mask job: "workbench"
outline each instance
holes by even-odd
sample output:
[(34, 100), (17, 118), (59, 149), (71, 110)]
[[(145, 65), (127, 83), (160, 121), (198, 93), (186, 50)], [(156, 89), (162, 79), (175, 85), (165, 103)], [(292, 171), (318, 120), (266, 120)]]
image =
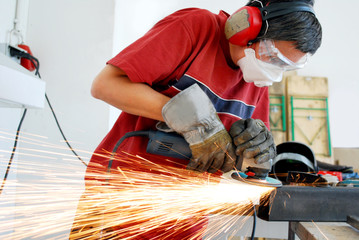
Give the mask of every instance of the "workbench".
[(344, 222), (317, 222), (319, 223), (313, 222), (290, 222), (289, 225), (288, 240), (296, 240), (295, 236), (302, 240), (350, 240), (359, 239), (359, 230)]
[(359, 239), (359, 188), (355, 187), (319, 187), (297, 186), (286, 185), (273, 191), (269, 197), (261, 199), (261, 203), (258, 210), (258, 217), (267, 221), (289, 221), (288, 240), (294, 240), (296, 235), (303, 240), (319, 240), (324, 239), (326, 240)]

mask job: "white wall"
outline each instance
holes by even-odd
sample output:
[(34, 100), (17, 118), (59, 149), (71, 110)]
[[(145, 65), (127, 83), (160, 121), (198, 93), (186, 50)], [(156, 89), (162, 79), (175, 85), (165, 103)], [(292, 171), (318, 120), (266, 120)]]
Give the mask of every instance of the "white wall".
[[(305, 69), (299, 71), (300, 75), (329, 77), (329, 107), (332, 147), (359, 147), (359, 128), (352, 123), (359, 119), (359, 109), (356, 105), (359, 100), (359, 85), (356, 56), (359, 56), (359, 46), (355, 43), (359, 36), (359, 30), (356, 25), (356, 21), (352, 20), (356, 14), (356, 10), (359, 6), (359, 1), (353, 0), (344, 0), (340, 2), (333, 0), (316, 0), (315, 9), (318, 18), (322, 24), (323, 32), (323, 42), (321, 47), (315, 55), (314, 55)], [(142, 0), (129, 1), (121, 0), (117, 0), (116, 15), (117, 18), (115, 31), (117, 38), (114, 45), (116, 52), (126, 46), (139, 37), (160, 19), (178, 9), (188, 7), (199, 7), (208, 9), (216, 13), (221, 9), (231, 13), (244, 5), (248, 1), (242, 0), (229, 0), (225, 1), (205, 0), (185, 0), (179, 1), (154, 0), (150, 1)]]
[[(33, 53), (40, 61), (40, 71), (42, 79), (46, 82), (46, 92), (56, 113), (61, 126), (68, 140), (84, 161), (88, 162), (90, 156), (107, 132), (108, 127), (109, 109), (108, 105), (93, 98), (90, 94), (90, 89), (92, 81), (96, 75), (105, 65), (106, 60), (110, 58), (112, 54), (114, 15), (114, 0), (54, 0), (50, 1), (40, 0), (18, 0), (22, 8), (26, 4), (24, 12), (26, 16), (21, 19), (21, 26), (26, 25), (23, 29), (25, 43), (30, 46)], [(12, 224), (16, 224), (25, 218), (21, 228), (15, 227), (18, 233), (26, 233), (26, 225), (31, 229), (41, 229), (47, 227), (55, 231), (54, 235), (67, 234), (71, 226), (78, 199), (83, 189), (83, 176), (86, 168), (72, 153), (62, 139), (49, 108), (45, 102), (45, 109), (29, 109), (23, 125), (16, 157), (10, 172), (10, 176), (3, 193), (0, 197), (0, 220), (4, 216), (8, 217), (13, 209), (7, 208), (2, 205), (11, 206), (14, 196), (10, 191), (15, 179), (17, 187), (15, 207), (16, 220)], [(15, 133), (22, 111), (21, 109), (0, 108), (0, 175), (1, 183), (9, 159)], [(11, 29), (15, 11), (15, 1), (0, 0), (0, 43), (7, 40), (7, 33)], [(52, 208), (48, 213), (42, 211), (49, 206), (45, 204), (22, 210), (24, 191), (31, 192), (32, 201), (54, 201)], [(0, 239), (5, 228), (9, 228), (4, 221), (0, 226)], [(34, 217), (43, 217), (41, 222), (34, 221)], [(49, 239), (49, 236), (41, 236), (36, 239)]]

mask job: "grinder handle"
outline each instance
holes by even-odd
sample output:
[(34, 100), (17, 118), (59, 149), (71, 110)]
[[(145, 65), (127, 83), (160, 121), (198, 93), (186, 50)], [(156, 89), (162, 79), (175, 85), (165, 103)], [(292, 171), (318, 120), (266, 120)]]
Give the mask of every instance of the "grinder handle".
[(181, 159), (185, 159), (189, 160), (192, 156), (192, 153), (188, 143), (186, 141), (182, 136), (174, 132), (170, 132), (154, 131), (151, 130), (149, 136), (149, 140), (146, 151), (149, 153), (164, 156), (177, 158)]

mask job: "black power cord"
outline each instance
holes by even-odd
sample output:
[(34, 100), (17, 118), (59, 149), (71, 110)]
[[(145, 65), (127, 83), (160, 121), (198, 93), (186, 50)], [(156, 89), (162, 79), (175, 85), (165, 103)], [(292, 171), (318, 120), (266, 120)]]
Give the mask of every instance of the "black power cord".
[(257, 216), (255, 204), (253, 202), (253, 212), (254, 210), (253, 215), (253, 223), (251, 236), (251, 240), (254, 240), (255, 233), (256, 227), (256, 214)]
[[(22, 124), (27, 112), (27, 109), (25, 108), (17, 129), (16, 135), (13, 148), (12, 151), (7, 167), (0, 190), (0, 194), (1, 194), (5, 185), (10, 169), (15, 153), (16, 149)], [(41, 80), (41, 77), (39, 71), (40, 63), (39, 65), (39, 60), (21, 49), (10, 46), (9, 47), (10, 54), (12, 57), (16, 57), (25, 58), (31, 61), (31, 63), (35, 66), (36, 72), (35, 70), (35, 75), (37, 75)], [(86, 166), (88, 165), (80, 158), (80, 157), (75, 151), (70, 144), (64, 134), (53, 109), (46, 93), (45, 92), (45, 97), (48, 104), (52, 113), (58, 128), (63, 138), (67, 145), (77, 158)]]
[(27, 111), (27, 109), (25, 108), (20, 121), (18, 125), (17, 132), (16, 130), (16, 135), (13, 148), (12, 151), (9, 162), (8, 163), (4, 178), (0, 189), (0, 196), (2, 192), (8, 176), (10, 169), (15, 153), (17, 146), (19, 136), (21, 127), (24, 119), (26, 115)]
[(50, 102), (46, 93), (45, 92), (45, 97), (48, 104), (50, 108), (56, 123), (61, 134), (63, 138), (67, 145), (76, 157), (86, 166), (88, 165), (80, 158), (80, 157), (72, 147), (65, 136), (59, 123), (55, 113)]
[(114, 157), (116, 153), (118, 148), (124, 140), (130, 137), (137, 136), (150, 136), (151, 132), (150, 130), (145, 130), (141, 131), (138, 131), (128, 132), (121, 137), (115, 145), (112, 151), (112, 153), (110, 157), (108, 165), (107, 172), (110, 173)]

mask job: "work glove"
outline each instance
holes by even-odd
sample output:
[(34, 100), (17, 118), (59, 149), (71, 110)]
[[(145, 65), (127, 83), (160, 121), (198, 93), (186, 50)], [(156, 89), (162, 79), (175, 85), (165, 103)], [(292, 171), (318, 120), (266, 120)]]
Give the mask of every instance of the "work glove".
[(176, 132), (182, 135), (189, 144), (192, 153), (192, 157), (186, 169), (202, 172), (206, 171), (213, 173), (218, 171), (227, 172), (233, 169), (236, 159), (231, 138), (220, 120), (212, 103), (205, 93), (201, 89), (196, 83), (175, 96), (163, 107), (162, 112), (163, 117), (167, 125)]
[(242, 119), (237, 121), (231, 126), (230, 130), (230, 134), (236, 147), (235, 152), (237, 156), (237, 160), (236, 167), (239, 170), (244, 170), (242, 165), (244, 160), (249, 167), (249, 171), (254, 172), (257, 177), (261, 178), (266, 177), (271, 169), (272, 161), (276, 155), (276, 147), (271, 133), (262, 121), (258, 119)]

